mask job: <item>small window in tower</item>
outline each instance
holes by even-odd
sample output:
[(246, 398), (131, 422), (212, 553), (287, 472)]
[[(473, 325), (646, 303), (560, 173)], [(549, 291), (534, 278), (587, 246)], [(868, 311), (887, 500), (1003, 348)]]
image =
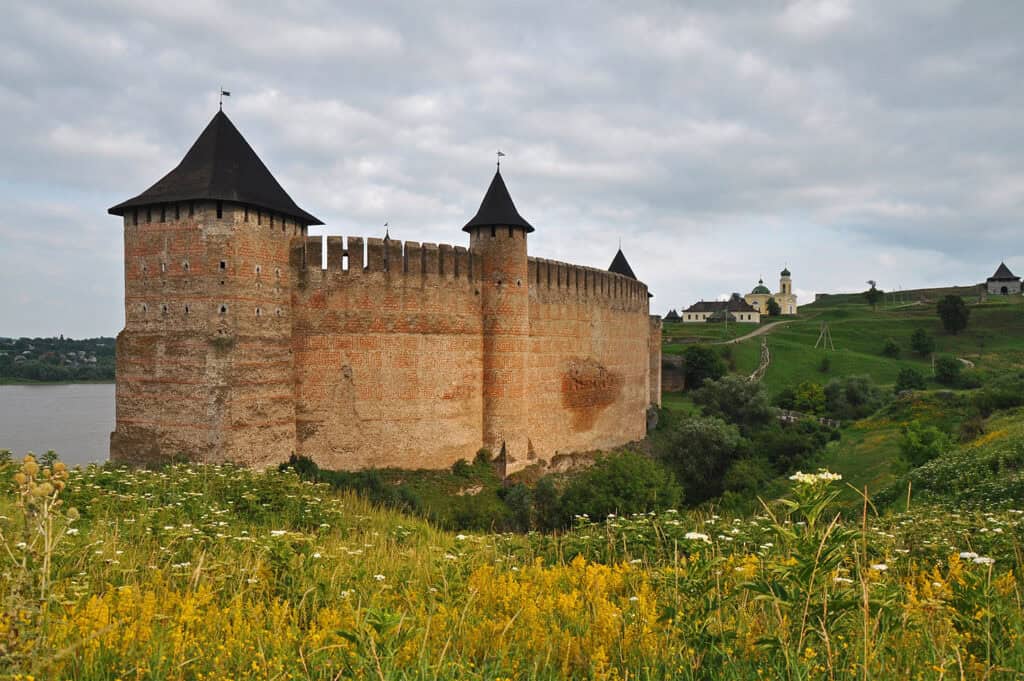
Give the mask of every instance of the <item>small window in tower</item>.
[(143, 303), (141, 306), (142, 313), (144, 314), (148, 312), (148, 308), (147, 304)]
[(260, 225), (262, 224), (262, 215), (261, 211), (257, 210), (257, 224)]
[(168, 307), (166, 304), (162, 304), (161, 307), (161, 312), (166, 315), (168, 311)]
[(133, 212), (133, 225), (138, 225), (138, 209), (134, 209)]
[(227, 262), (222, 260), (221, 262), (220, 260), (219, 266), (220, 270), (226, 270)]
[(255, 313), (257, 317), (258, 317), (262, 316), (262, 312), (261, 308), (257, 307), (255, 310)]
[(160, 264), (161, 272), (164, 273), (166, 272), (166, 264), (165, 262), (161, 262)]
[(226, 305), (222, 304), (219, 309), (220, 314), (226, 314), (228, 309)]
[(142, 269), (143, 273), (147, 273), (148, 271), (148, 267), (145, 263), (142, 265)]
[(190, 268), (190, 267), (188, 260), (184, 261), (182, 266), (184, 271), (188, 272)]
[(496, 228), (495, 226), (491, 226), (491, 236), (493, 239), (496, 235)]
[(190, 312), (190, 307), (187, 303), (185, 306), (184, 304), (184, 312), (187, 316)]
[(179, 220), (180, 218), (180, 204), (176, 203), (175, 204), (175, 220)]
[(258, 276), (261, 272), (261, 267), (260, 265), (256, 265), (255, 268), (255, 272)]
[(217, 201), (216, 206), (216, 217), (220, 220), (223, 216), (223, 201)]
[(151, 207), (147, 207), (146, 212), (146, 222), (151, 224), (152, 220), (152, 209)]
[(249, 221), (249, 211), (248, 206), (244, 206), (244, 221), (247, 222)]
[(162, 223), (166, 221), (166, 206), (165, 204), (161, 204), (160, 209), (160, 222)]
[(277, 307), (275, 311), (276, 316), (280, 317), (282, 315), (282, 311), (280, 307)]
[(275, 268), (275, 277), (280, 277), (281, 271), (279, 267)]
[(194, 202), (190, 202), (189, 204), (189, 208), (188, 213), (189, 217), (193, 217), (194, 215)]
[(269, 213), (268, 216), (269, 214), (270, 227), (273, 228), (274, 226), (274, 217), (273, 213)]
[(508, 228), (508, 236), (510, 237), (514, 237), (514, 234), (513, 229), (510, 225)]

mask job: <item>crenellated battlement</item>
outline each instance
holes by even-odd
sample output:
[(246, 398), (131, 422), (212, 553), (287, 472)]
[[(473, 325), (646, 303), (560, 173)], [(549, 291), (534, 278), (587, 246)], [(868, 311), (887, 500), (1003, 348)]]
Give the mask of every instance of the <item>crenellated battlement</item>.
[[(311, 236), (292, 240), (290, 263), (300, 277), (319, 270), (324, 273), (339, 273), (354, 276), (377, 273), (385, 273), (391, 276), (404, 275), (470, 281), (479, 280), (481, 270), (478, 256), (462, 246), (350, 236)], [(327, 253), (324, 259), (324, 245)]]
[(606, 300), (629, 310), (638, 310), (648, 305), (648, 288), (643, 283), (622, 275), (594, 268), (541, 258), (528, 257), (529, 287), (540, 296), (555, 294), (562, 296), (569, 295), (588, 300)]

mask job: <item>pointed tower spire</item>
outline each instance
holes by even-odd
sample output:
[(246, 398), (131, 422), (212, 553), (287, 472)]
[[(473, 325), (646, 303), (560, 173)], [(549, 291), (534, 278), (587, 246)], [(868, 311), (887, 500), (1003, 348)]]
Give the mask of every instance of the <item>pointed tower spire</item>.
[(607, 271), (625, 276), (635, 280), (637, 279), (632, 269), (620, 248), (617, 252)]
[(463, 227), (463, 231), (470, 232), (473, 228), (502, 226), (523, 228), (529, 234), (535, 229), (519, 214), (509, 193), (499, 170), (495, 174), (475, 216)]
[(305, 225), (322, 225), (321, 221), (300, 208), (280, 185), (241, 134), (222, 110), (218, 110), (178, 166), (141, 194), (109, 209), (110, 214), (122, 216), (128, 209), (157, 204), (196, 200), (219, 200), (266, 209), (292, 218)]

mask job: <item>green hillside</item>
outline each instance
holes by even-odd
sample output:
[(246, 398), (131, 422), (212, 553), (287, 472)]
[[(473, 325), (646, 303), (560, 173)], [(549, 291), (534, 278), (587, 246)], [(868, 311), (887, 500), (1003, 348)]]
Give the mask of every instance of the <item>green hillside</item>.
[[(767, 335), (772, 361), (763, 380), (771, 395), (805, 381), (825, 383), (833, 376), (866, 375), (881, 384), (893, 384), (900, 369), (909, 366), (930, 374), (930, 358), (916, 356), (910, 348), (910, 338), (916, 329), (922, 328), (936, 339), (936, 354), (949, 354), (972, 361), (980, 375), (993, 375), (1008, 369), (1024, 367), (1024, 297), (990, 299), (984, 304), (970, 303), (971, 316), (967, 329), (956, 336), (945, 333), (932, 303), (883, 307), (874, 311), (861, 300), (822, 301), (800, 308), (800, 315), (787, 323), (773, 328)], [(722, 333), (712, 324), (666, 324), (665, 335), (677, 341), (664, 346), (665, 354), (679, 354), (693, 341), (708, 339), (695, 334)], [(757, 368), (760, 358), (762, 337), (754, 337), (731, 346), (737, 373), (749, 374)], [(822, 327), (827, 322), (836, 351), (814, 348)], [(898, 358), (882, 355), (884, 342), (891, 337), (902, 349)], [(752, 332), (757, 326), (733, 324), (729, 330)], [(830, 367), (822, 372), (822, 362), (827, 356)]]

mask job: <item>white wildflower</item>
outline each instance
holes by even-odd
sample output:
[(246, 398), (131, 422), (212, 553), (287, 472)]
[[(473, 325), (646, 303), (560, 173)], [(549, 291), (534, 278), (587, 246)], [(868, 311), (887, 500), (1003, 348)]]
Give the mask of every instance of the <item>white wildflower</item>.
[(69, 528), (66, 532), (67, 535), (76, 535), (80, 532), (78, 528)]
[(688, 540), (699, 541), (703, 541), (707, 543), (712, 543), (708, 535), (700, 532), (690, 531), (692, 532), (688, 532), (684, 535), (684, 539)]
[(377, 574), (373, 576), (376, 581), (383, 581), (386, 579), (385, 575), (381, 574)]
[(888, 570), (888, 565), (884, 563), (877, 563), (870, 565), (871, 569), (876, 571), (883, 572)]
[(271, 536), (272, 536), (276, 537), (285, 535), (288, 532), (285, 530), (271, 530), (270, 532)]
[(995, 561), (993, 558), (984, 556), (979, 556), (973, 559), (974, 564), (988, 565), (992, 565)]
[(974, 552), (967, 551), (959, 553), (959, 558), (964, 559), (972, 560), (978, 558), (980, 555)]
[(463, 534), (459, 534), (454, 538), (458, 541), (465, 541), (468, 537)]

